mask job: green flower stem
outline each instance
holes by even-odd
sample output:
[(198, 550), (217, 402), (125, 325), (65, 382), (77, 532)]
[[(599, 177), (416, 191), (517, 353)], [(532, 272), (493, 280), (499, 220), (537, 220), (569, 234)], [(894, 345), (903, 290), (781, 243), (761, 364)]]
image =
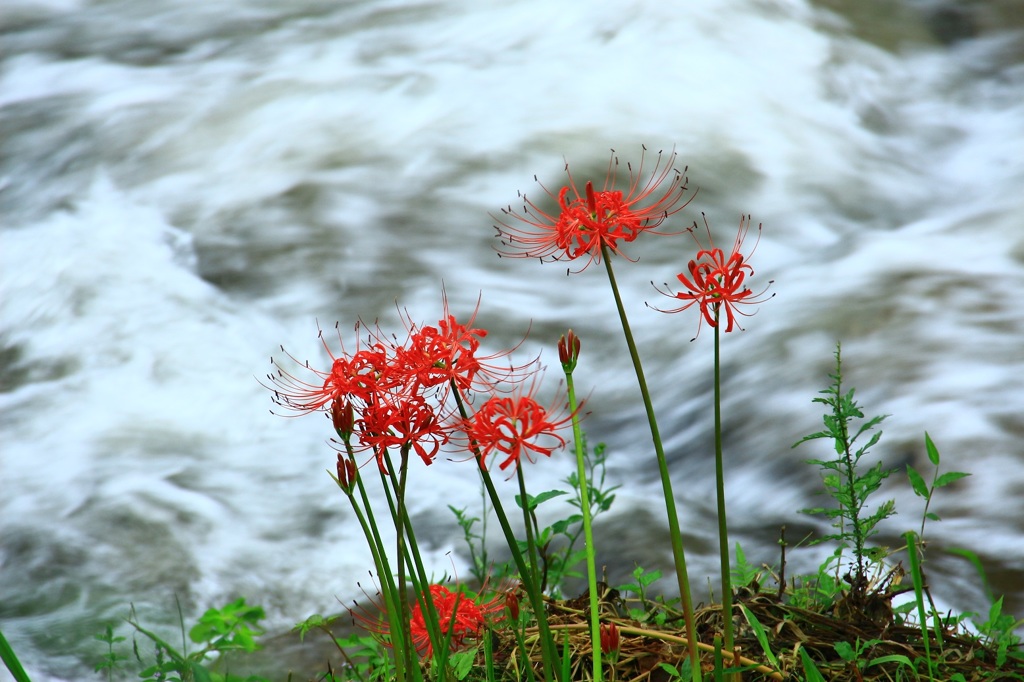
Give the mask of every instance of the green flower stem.
[[(350, 496), (351, 502), (369, 545), (380, 582), (380, 588), (384, 602), (385, 614), (388, 619), (392, 647), (395, 652), (396, 672), (396, 682), (405, 682), (407, 673), (405, 653), (411, 644), (406, 636), (407, 627), (397, 602), (397, 590), (383, 543), (372, 510), (362, 477), (357, 475), (356, 482), (365, 516), (356, 502), (354, 496)], [(346, 443), (350, 460), (356, 461), (351, 447)]]
[[(517, 568), (524, 581), (537, 624), (540, 639), (543, 651), (542, 658), (545, 681), (557, 679), (553, 671), (561, 671), (561, 657), (554, 643), (548, 622), (542, 595), (530, 579), (531, 574), (520, 550), (515, 536), (482, 456), (476, 444), (472, 443), (471, 448), (480, 471), (480, 475), (492, 503), (496, 515)], [(453, 380), (452, 389), (461, 416), (464, 420), (470, 418), (457, 388)]]
[(693, 609), (684, 552), (674, 496), (663, 447), (652, 403), (639, 356), (631, 331), (612, 268), (611, 253), (607, 246), (602, 243), (602, 255), (629, 351), (634, 367), (648, 419), (661, 479), (669, 526), (670, 538), (678, 583), (683, 609), (685, 630), (693, 682), (700, 682), (700, 664), (694, 625)]
[(569, 406), (572, 416), (573, 434), (577, 464), (577, 473), (586, 552), (588, 586), (590, 601), (590, 618), (592, 645), (593, 677), (594, 682), (602, 681), (602, 654), (600, 634), (600, 596), (597, 589), (597, 583), (595, 553), (596, 549), (593, 539), (589, 490), (584, 457), (583, 438), (579, 422), (578, 405), (573, 382), (572, 371), (567, 369), (565, 373)]
[[(400, 477), (395, 490), (397, 501), (397, 512), (393, 515), (396, 534), (397, 550), (396, 558), (397, 564), (397, 579), (398, 599), (403, 621), (408, 621), (411, 613), (411, 609), (408, 603), (408, 592), (406, 584), (406, 555), (404, 525), (403, 520), (406, 516), (405, 501), (405, 486), (408, 464), (408, 447), (402, 447), (401, 454)], [(410, 645), (406, 650), (406, 665), (411, 669), (413, 662), (411, 640)], [(389, 465), (393, 484), (395, 483), (393, 468)]]
[[(534, 614), (537, 619), (541, 642), (544, 652), (545, 679), (554, 679), (552, 670), (559, 670), (561, 658), (554, 644), (548, 623), (542, 594), (536, 588), (536, 584), (531, 584), (528, 593)], [(518, 549), (517, 542), (489, 473), (484, 467), (484, 463), (478, 455), (477, 460), (481, 467), (481, 476), (493, 504), (494, 510), (511, 551), (518, 570), (528, 581), (530, 573), (522, 554)]]
[(530, 505), (525, 483), (522, 467), (517, 465), (516, 472), (519, 494), (524, 520), (527, 550), (532, 571), (529, 577), (533, 584), (533, 589), (539, 593), (543, 591), (542, 571), (537, 549), (535, 532), (536, 526), (536, 518)]
[[(396, 521), (396, 531), (399, 517), (409, 548), (400, 558), (413, 578), (413, 590), (423, 615), (435, 657), (440, 657), (438, 668), (443, 679), (446, 679), (447, 642), (450, 638), (444, 637), (440, 625), (440, 619), (429, 591), (430, 582), (424, 567), (411, 521), (403, 503), (404, 497), (405, 477), (396, 478), (389, 454), (384, 452), (391, 486), (402, 493), (398, 496), (400, 504), (396, 507), (392, 498), (383, 471), (381, 475), (385, 492), (391, 512)], [(406, 466), (408, 459), (408, 448), (403, 448), (403, 470)], [(405, 621), (409, 622), (410, 609)], [(413, 649), (411, 641), (408, 648)]]
[(722, 445), (720, 373), (720, 327), (718, 323), (718, 313), (717, 308), (715, 312), (716, 324), (714, 328), (714, 415), (716, 490), (720, 554), (722, 593), (723, 647), (729, 656), (733, 655), (732, 601), (730, 547), (727, 528)]

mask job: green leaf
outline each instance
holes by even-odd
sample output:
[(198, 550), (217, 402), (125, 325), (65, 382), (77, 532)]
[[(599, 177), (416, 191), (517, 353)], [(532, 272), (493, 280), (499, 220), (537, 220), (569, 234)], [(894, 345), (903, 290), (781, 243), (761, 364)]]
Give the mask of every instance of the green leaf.
[[(743, 614), (754, 633), (756, 638), (761, 646), (763, 652), (771, 665), (776, 668), (780, 667), (777, 659), (771, 649), (766, 630), (753, 613), (743, 604), (739, 604)], [(740, 547), (737, 542), (737, 549)]]
[[(528, 508), (529, 510), (533, 510), (542, 503), (552, 498), (567, 494), (565, 491), (551, 490), (539, 494), (535, 496), (527, 494)], [(518, 507), (523, 508), (522, 500), (520, 495), (516, 495), (515, 500)]]
[(328, 625), (335, 620), (338, 616), (332, 616), (326, 618), (319, 614), (314, 614), (304, 621), (297, 624), (291, 630), (300, 634), (300, 643), (308, 631), (314, 628)]
[(943, 487), (957, 480), (970, 476), (970, 473), (958, 472), (949, 472), (939, 476), (936, 480), (935, 484), (935, 488)]
[(934, 466), (938, 466), (940, 462), (940, 456), (937, 448), (927, 432), (925, 432), (925, 441), (928, 457)]
[(837, 642), (833, 645), (836, 652), (844, 661), (851, 662), (855, 660), (857, 656), (852, 646), (848, 642), (843, 641)]
[(912, 669), (914, 668), (913, 664), (906, 655), (893, 654), (871, 659), (868, 663), (866, 667), (888, 663), (897, 663), (908, 667)]
[(551, 490), (539, 494), (533, 498), (533, 506), (535, 507), (550, 499), (560, 496), (568, 494), (567, 492), (559, 490)]
[(919, 472), (915, 470), (912, 466), (907, 465), (907, 474), (915, 494), (919, 497), (927, 499), (929, 498), (929, 492), (927, 484)]
[(791, 447), (794, 448), (803, 443), (810, 440), (824, 438), (831, 438), (832, 434), (829, 432), (822, 431), (804, 437), (792, 445)]
[(575, 514), (564, 519), (560, 519), (552, 524), (551, 529), (557, 534), (566, 534), (569, 527), (582, 522), (583, 518), (581, 515)]
[(212, 682), (212, 681), (209, 671), (199, 663), (190, 661), (188, 665), (189, 671), (193, 680), (196, 682)]
[(660, 662), (659, 667), (668, 673), (675, 678), (680, 678), (680, 671), (675, 667), (668, 663)]
[(456, 679), (463, 680), (466, 678), (473, 666), (477, 652), (475, 648), (471, 650), (456, 652), (450, 655), (449, 660), (454, 672)]
[(825, 679), (803, 647), (801, 647), (799, 651), (804, 672), (804, 675), (806, 682), (826, 682)]

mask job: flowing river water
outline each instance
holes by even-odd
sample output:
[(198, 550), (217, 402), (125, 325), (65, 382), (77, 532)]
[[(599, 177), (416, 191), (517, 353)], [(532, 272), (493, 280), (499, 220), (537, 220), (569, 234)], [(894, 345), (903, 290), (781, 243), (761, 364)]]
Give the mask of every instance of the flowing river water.
[[(281, 343), (297, 357), (323, 363), (316, 327), (349, 329), (359, 317), (399, 330), (396, 300), (419, 322), (438, 319), (443, 285), (455, 313), (466, 316), (481, 296), (479, 319), (494, 350), (529, 336), (519, 351), (557, 363), (554, 342), (570, 326), (584, 339), (577, 384), (590, 399), (585, 427), (592, 441), (608, 443), (609, 482), (622, 486), (612, 511), (598, 522), (599, 559), (618, 582), (637, 564), (669, 569), (664, 516), (646, 423), (602, 269), (566, 276), (564, 265), (496, 258), (491, 216), (540, 181), (557, 187), (567, 158), (577, 179), (602, 174), (611, 152), (636, 164), (642, 148), (676, 150), (698, 195), (679, 218), (681, 228), (706, 214), (721, 244), (728, 245), (744, 212), (765, 228), (752, 265), (776, 295), (722, 342), (726, 474), (732, 535), (752, 563), (778, 563), (777, 530), (786, 523), (791, 542), (828, 527), (796, 510), (821, 504), (819, 473), (802, 460), (829, 456), (826, 442), (789, 447), (822, 424), (813, 397), (827, 385), (835, 342), (842, 340), (847, 381), (870, 414), (890, 414), (874, 457), (926, 471), (925, 429), (941, 450), (944, 468), (973, 474), (937, 495), (932, 509), (944, 519), (927, 527), (934, 592), (948, 608), (987, 612), (984, 590), (970, 563), (943, 550), (959, 547), (978, 553), (1008, 610), (1024, 613), (1024, 10), (1018, 2), (727, 0), (660, 2), (240, 0), (6, 0), (0, 21), (0, 626), (37, 680), (90, 680), (102, 648), (91, 636), (135, 607), (143, 621), (172, 632), (178, 598), (187, 618), (241, 595), (266, 607), (273, 632), (355, 596), (371, 564), (344, 500), (324, 471), (334, 465), (324, 420), (274, 418), (261, 378)], [(699, 599), (717, 570), (713, 491), (710, 333), (696, 334), (697, 311), (665, 316), (644, 307), (659, 301), (649, 282), (671, 281), (693, 254), (691, 240), (641, 239), (616, 266), (666, 439)], [(471, 463), (442, 461), (413, 470), (411, 505), (435, 571), (467, 572), (465, 551), (447, 505), (479, 505)], [(899, 470), (877, 494), (896, 499), (899, 514), (885, 524), (878, 542), (897, 549), (902, 530), (919, 527), (922, 507)], [(536, 491), (557, 485), (573, 465), (563, 452), (528, 470)], [(812, 568), (826, 548), (791, 549), (789, 573)]]

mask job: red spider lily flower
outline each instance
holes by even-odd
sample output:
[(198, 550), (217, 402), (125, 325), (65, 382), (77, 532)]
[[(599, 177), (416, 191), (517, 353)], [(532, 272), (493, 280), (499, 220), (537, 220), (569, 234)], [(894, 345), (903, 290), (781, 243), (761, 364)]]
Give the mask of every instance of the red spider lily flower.
[(371, 400), (373, 394), (379, 391), (392, 389), (396, 383), (389, 376), (389, 364), (385, 347), (377, 342), (352, 354), (346, 353), (342, 342), (342, 353), (335, 356), (320, 330), (319, 337), (332, 362), (330, 371), (322, 371), (314, 368), (308, 362), (302, 363), (282, 349), (289, 358), (312, 373), (316, 381), (305, 381), (278, 367), (276, 373), (268, 375), (270, 385), (263, 384), (274, 392), (274, 402), (297, 416), (318, 410), (340, 398), (354, 398), (365, 402)]
[(412, 327), (408, 342), (397, 349), (397, 361), (412, 381), (413, 390), (447, 385), (453, 380), (461, 391), (468, 390), (480, 369), (480, 363), (476, 356), (480, 341), (488, 333), (482, 329), (472, 329), (458, 322), (453, 314), (444, 319), (437, 326)]
[(756, 295), (746, 284), (747, 277), (754, 274), (753, 268), (747, 261), (754, 252), (760, 239), (761, 225), (758, 226), (758, 241), (745, 257), (741, 250), (750, 227), (750, 217), (746, 216), (741, 219), (739, 230), (730, 255), (727, 259), (722, 249), (715, 247), (706, 218), (705, 223), (710, 246), (705, 249), (697, 239), (699, 249), (695, 258), (688, 263), (687, 272), (676, 276), (686, 289), (673, 294), (669, 289), (657, 289), (660, 293), (684, 301), (682, 306), (669, 310), (654, 309), (668, 313), (676, 313), (695, 305), (699, 306), (703, 320), (713, 327), (717, 326), (723, 310), (726, 318), (725, 332), (731, 332), (735, 326), (743, 330), (736, 322), (736, 315), (750, 316), (755, 313), (744, 312), (740, 307), (762, 303), (769, 298), (764, 296), (772, 281)]
[(375, 400), (364, 406), (355, 426), (355, 432), (362, 446), (374, 452), (380, 471), (388, 473), (384, 457), (385, 451), (391, 448), (411, 448), (425, 464), (430, 465), (440, 448), (450, 440), (450, 429), (439, 416), (435, 408), (428, 404), (423, 397), (416, 395), (401, 395), (391, 399), (378, 394)]
[(649, 178), (644, 181), (646, 146), (636, 172), (629, 163), (629, 186), (624, 190), (616, 189), (618, 159), (613, 152), (602, 188), (597, 190), (589, 180), (581, 193), (566, 163), (565, 169), (569, 184), (562, 187), (557, 195), (538, 182), (546, 194), (558, 204), (559, 213), (552, 216), (524, 195), (520, 195), (524, 202), (522, 215), (509, 208), (501, 210), (505, 218), (496, 218), (498, 224), (494, 226), (502, 245), (498, 250), (500, 256), (539, 258), (552, 261), (586, 259), (578, 273), (601, 259), (602, 247), (606, 245), (611, 252), (622, 255), (620, 242), (633, 242), (641, 233), (662, 234), (678, 234), (674, 232), (660, 232), (656, 230), (670, 216), (683, 209), (693, 197), (683, 200), (687, 190), (687, 177), (672, 167), (677, 155), (673, 150), (666, 161), (660, 152)]
[[(434, 584), (429, 587), (430, 599), (437, 613), (439, 627), (443, 636), (450, 634), (450, 646), (453, 651), (463, 647), (467, 639), (478, 637), (486, 623), (489, 615), (502, 613), (505, 605), (503, 597), (497, 596), (487, 601), (479, 602), (464, 594), (450, 591), (442, 585)], [(410, 633), (414, 644), (418, 652), (427, 657), (432, 656), (432, 648), (425, 620), (419, 602), (411, 608)]]
[(554, 450), (565, 446), (566, 440), (556, 432), (571, 420), (573, 415), (553, 416), (558, 410), (542, 407), (533, 397), (535, 381), (526, 393), (520, 389), (510, 396), (491, 396), (462, 426), (471, 444), (479, 450), (481, 467), (492, 454), (500, 458), (499, 469), (504, 470), (525, 458), (532, 462), (534, 454), (550, 457)]
[(420, 326), (413, 323), (407, 313), (401, 313), (408, 333), (408, 341), (394, 347), (396, 371), (408, 379), (410, 391), (418, 392), (425, 388), (438, 387), (444, 396), (452, 382), (465, 399), (472, 390), (492, 392), (503, 382), (521, 382), (534, 370), (539, 357), (521, 366), (503, 365), (495, 361), (510, 355), (518, 346), (488, 355), (480, 355), (480, 341), (489, 334), (485, 329), (473, 327), (480, 305), (480, 298), (467, 322), (460, 322), (450, 311), (446, 294), (443, 294), (443, 316), (436, 326)]

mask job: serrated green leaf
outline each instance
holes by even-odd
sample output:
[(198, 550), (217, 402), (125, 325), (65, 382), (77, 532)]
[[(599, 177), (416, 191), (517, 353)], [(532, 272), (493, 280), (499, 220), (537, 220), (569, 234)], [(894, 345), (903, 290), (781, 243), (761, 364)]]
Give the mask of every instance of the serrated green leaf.
[(791, 447), (794, 448), (803, 443), (810, 440), (824, 438), (830, 438), (833, 436), (830, 432), (823, 431), (805, 436), (792, 445)]
[(934, 466), (938, 466), (940, 462), (940, 456), (937, 448), (927, 432), (925, 432), (925, 441), (927, 454), (929, 459)]

